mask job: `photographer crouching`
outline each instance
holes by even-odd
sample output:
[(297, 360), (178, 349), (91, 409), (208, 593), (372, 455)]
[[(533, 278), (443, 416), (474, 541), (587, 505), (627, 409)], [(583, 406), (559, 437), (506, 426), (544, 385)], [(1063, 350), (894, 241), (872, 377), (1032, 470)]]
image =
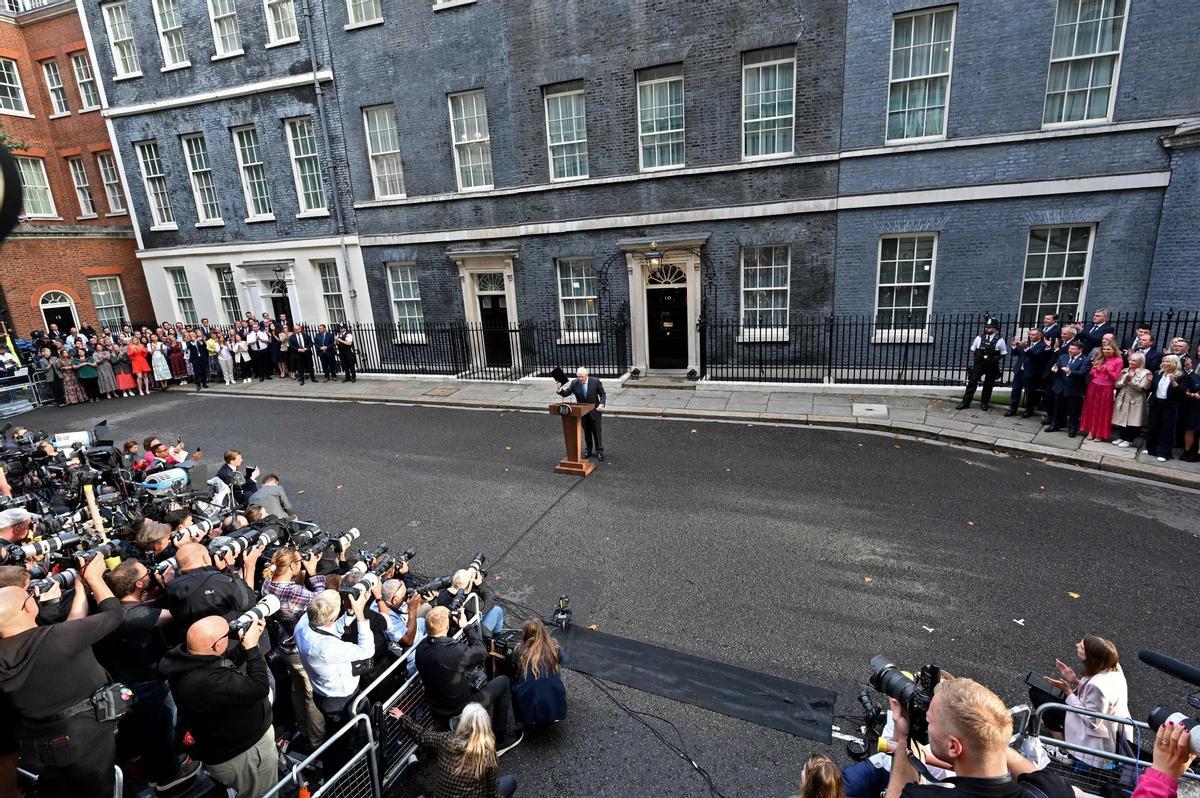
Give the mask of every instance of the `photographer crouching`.
[[(894, 718), (895, 749), (886, 798), (940, 798), (945, 785), (953, 786), (959, 798), (1073, 798), (1074, 791), (1060, 775), (1035, 770), (1034, 765), (1009, 746), (1013, 731), (1011, 713), (999, 697), (981, 684), (966, 678), (933, 679), (933, 684), (916, 685), (892, 666), (881, 668), (873, 662), (872, 686), (889, 695)], [(935, 757), (951, 765), (956, 775), (939, 784), (918, 784), (918, 772), (909, 755), (909, 740), (928, 744)]]

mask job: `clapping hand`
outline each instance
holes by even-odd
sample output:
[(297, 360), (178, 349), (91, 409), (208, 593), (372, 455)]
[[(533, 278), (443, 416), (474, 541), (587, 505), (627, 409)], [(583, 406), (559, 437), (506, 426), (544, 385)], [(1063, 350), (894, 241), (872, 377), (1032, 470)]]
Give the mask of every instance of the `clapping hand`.
[(1190, 731), (1185, 725), (1168, 722), (1159, 727), (1156, 737), (1152, 762), (1153, 769), (1178, 780), (1196, 758), (1191, 749)]
[(1074, 670), (1060, 659), (1056, 659), (1055, 665), (1058, 671), (1066, 682), (1071, 685), (1078, 684), (1079, 678)]

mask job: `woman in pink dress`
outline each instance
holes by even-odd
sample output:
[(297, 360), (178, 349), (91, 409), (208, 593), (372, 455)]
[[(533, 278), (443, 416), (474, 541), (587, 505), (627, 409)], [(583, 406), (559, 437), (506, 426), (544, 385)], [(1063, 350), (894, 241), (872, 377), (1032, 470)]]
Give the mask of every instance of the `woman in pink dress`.
[(132, 369), (137, 385), (139, 395), (149, 395), (152, 370), (147, 359), (147, 351), (139, 335), (135, 335), (128, 348)]
[(1087, 433), (1086, 441), (1109, 441), (1111, 437), (1111, 425), (1114, 406), (1115, 384), (1124, 367), (1123, 359), (1113, 340), (1107, 339), (1102, 342), (1093, 356), (1093, 360), (1090, 377), (1080, 423), (1080, 430)]

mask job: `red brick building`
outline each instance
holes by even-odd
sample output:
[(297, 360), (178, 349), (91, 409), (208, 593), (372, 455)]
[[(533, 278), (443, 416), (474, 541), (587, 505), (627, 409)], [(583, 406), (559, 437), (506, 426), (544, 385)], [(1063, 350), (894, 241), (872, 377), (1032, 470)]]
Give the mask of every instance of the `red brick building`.
[(98, 328), (123, 321), (150, 321), (153, 317), (150, 300), (140, 264), (124, 186), (101, 113), (102, 89), (90, 58), (76, 7), (72, 0), (54, 1), (20, 12), (32, 3), (0, 3), (0, 130), (20, 146), (14, 148), (24, 193), (23, 220), (0, 246), (0, 317), (22, 338), (55, 322), (64, 331), (70, 326), (91, 323)]

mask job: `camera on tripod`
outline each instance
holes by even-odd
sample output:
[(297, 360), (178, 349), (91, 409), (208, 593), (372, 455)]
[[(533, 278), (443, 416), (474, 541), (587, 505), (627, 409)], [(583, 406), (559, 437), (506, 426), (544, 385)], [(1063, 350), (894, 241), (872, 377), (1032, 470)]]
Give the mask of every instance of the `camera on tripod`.
[(941, 669), (934, 665), (925, 665), (912, 678), (883, 656), (874, 656), (871, 661), (870, 685), (874, 690), (897, 700), (909, 721), (909, 738), (917, 743), (928, 744), (929, 734), (927, 713), (937, 685), (941, 679)]

